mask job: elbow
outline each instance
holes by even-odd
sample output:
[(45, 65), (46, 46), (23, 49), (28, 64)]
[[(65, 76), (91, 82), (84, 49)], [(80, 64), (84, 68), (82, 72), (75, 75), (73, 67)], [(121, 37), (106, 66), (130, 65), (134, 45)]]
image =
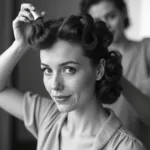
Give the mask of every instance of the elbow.
[(12, 87), (10, 83), (6, 83), (8, 84), (1, 84), (0, 87), (0, 93), (6, 90), (7, 89)]
[(1, 88), (0, 86), (0, 93), (1, 93), (9, 88), (11, 88), (11, 86), (6, 86)]
[(9, 88), (11, 88), (12, 85), (11, 84), (10, 80), (4, 80), (0, 79), (0, 93), (4, 91)]
[(7, 87), (3, 87), (2, 89), (0, 86), (0, 93), (1, 93), (7, 89)]

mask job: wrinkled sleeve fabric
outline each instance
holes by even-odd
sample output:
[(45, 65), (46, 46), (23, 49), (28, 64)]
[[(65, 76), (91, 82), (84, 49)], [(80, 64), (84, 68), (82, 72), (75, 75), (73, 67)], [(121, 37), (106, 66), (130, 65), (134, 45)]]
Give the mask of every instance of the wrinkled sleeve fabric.
[(127, 139), (124, 139), (121, 144), (120, 144), (116, 150), (146, 150), (145, 146), (138, 140), (136, 139), (131, 140)]
[(143, 144), (143, 143), (130, 133), (126, 130), (122, 130), (122, 128), (115, 136), (115, 138), (113, 138), (113, 143), (112, 141), (113, 145), (112, 148), (114, 148), (116, 150), (147, 150)]
[(44, 123), (47, 117), (50, 118), (51, 122), (49, 124), (53, 123), (54, 119), (58, 116), (60, 112), (58, 110), (55, 104), (52, 100), (53, 99), (43, 97), (37, 94), (35, 94), (31, 92), (27, 92), (24, 94), (23, 105), (23, 114), (24, 124), (27, 129), (32, 133), (35, 138), (39, 137), (38, 136), (38, 133), (41, 127)]

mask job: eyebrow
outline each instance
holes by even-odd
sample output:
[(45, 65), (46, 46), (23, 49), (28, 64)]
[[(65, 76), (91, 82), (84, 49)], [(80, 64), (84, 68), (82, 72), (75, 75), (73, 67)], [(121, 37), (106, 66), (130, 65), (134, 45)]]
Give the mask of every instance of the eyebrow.
[(108, 12), (107, 15), (109, 15), (113, 13), (116, 13), (116, 10), (112, 10)]
[[(70, 64), (80, 65), (80, 63), (72, 61), (69, 61), (59, 64), (59, 66), (64, 66)], [(49, 65), (42, 63), (40, 64), (47, 67), (49, 67)]]

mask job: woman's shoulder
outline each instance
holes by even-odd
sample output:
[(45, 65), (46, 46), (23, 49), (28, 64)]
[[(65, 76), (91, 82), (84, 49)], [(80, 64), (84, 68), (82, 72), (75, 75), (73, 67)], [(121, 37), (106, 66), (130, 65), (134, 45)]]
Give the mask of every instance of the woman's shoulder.
[(148, 64), (150, 64), (150, 38), (143, 38), (139, 43), (138, 45), (139, 49), (140, 51), (141, 49), (141, 53), (145, 54), (142, 56), (144, 56), (147, 63)]
[(24, 94), (23, 107), (23, 118), (25, 126), (36, 138), (38, 135), (39, 130), (43, 127), (48, 126), (52, 126), (58, 119), (60, 115), (60, 113), (57, 108), (54, 102), (51, 98), (45, 97), (39, 94), (34, 93), (34, 92), (29, 91)]
[(129, 42), (131, 46), (136, 46), (140, 47), (138, 46), (150, 45), (150, 38), (144, 38), (136, 41), (134, 40), (130, 40), (130, 42)]
[(29, 117), (33, 117), (37, 116), (38, 119), (42, 120), (47, 118), (51, 118), (53, 116), (57, 117), (60, 113), (57, 108), (56, 105), (53, 100), (49, 97), (50, 98), (46, 97), (45, 97), (39, 94), (29, 91), (24, 94), (23, 109), (24, 118)]
[(142, 142), (138, 139), (129, 131), (123, 127), (121, 127), (112, 138), (111, 141), (112, 144), (114, 144), (112, 145), (116, 147), (116, 150), (146, 150), (146, 149)]
[(47, 97), (37, 93), (35, 93), (31, 91), (27, 91), (24, 95), (24, 105), (22, 105), (28, 109), (31, 107), (31, 109), (35, 108), (36, 110), (39, 109), (44, 111), (45, 112), (50, 110), (53, 111), (51, 110), (56, 111), (58, 111), (56, 105), (52, 99), (51, 97)]
[(131, 40), (128, 42), (128, 46), (127, 47), (128, 51), (132, 52), (130, 51), (132, 50), (133, 55), (137, 57), (135, 58), (140, 58), (141, 60), (141, 57), (144, 57), (145, 60), (148, 60), (148, 65), (150, 62), (149, 63), (150, 56), (150, 38), (144, 38), (138, 41)]
[(24, 93), (24, 102), (32, 104), (33, 103), (37, 104), (38, 103), (46, 106), (51, 105), (55, 104), (54, 103), (50, 97), (42, 96), (41, 94), (35, 93), (31, 91), (28, 91)]
[(143, 43), (150, 43), (150, 38), (144, 38), (140, 41)]

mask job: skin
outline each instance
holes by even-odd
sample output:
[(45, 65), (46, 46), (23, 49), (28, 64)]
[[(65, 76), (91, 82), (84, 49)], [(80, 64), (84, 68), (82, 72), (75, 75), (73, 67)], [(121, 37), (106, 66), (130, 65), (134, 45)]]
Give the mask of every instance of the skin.
[[(47, 50), (43, 50), (40, 52), (41, 66), (41, 67), (43, 71), (43, 79), (45, 87), (47, 91), (52, 98), (56, 104), (59, 110), (63, 112), (68, 112), (73, 110), (77, 108), (78, 109), (83, 109), (87, 104), (92, 103), (89, 101), (96, 101), (95, 92), (95, 84), (97, 76), (96, 75), (96, 69), (92, 67), (90, 61), (87, 57), (83, 55), (83, 51), (81, 46), (76, 44), (73, 46), (67, 42), (63, 41), (59, 41), (53, 45), (51, 48)], [(65, 96), (65, 98), (57, 98), (54, 96), (61, 96)]]

